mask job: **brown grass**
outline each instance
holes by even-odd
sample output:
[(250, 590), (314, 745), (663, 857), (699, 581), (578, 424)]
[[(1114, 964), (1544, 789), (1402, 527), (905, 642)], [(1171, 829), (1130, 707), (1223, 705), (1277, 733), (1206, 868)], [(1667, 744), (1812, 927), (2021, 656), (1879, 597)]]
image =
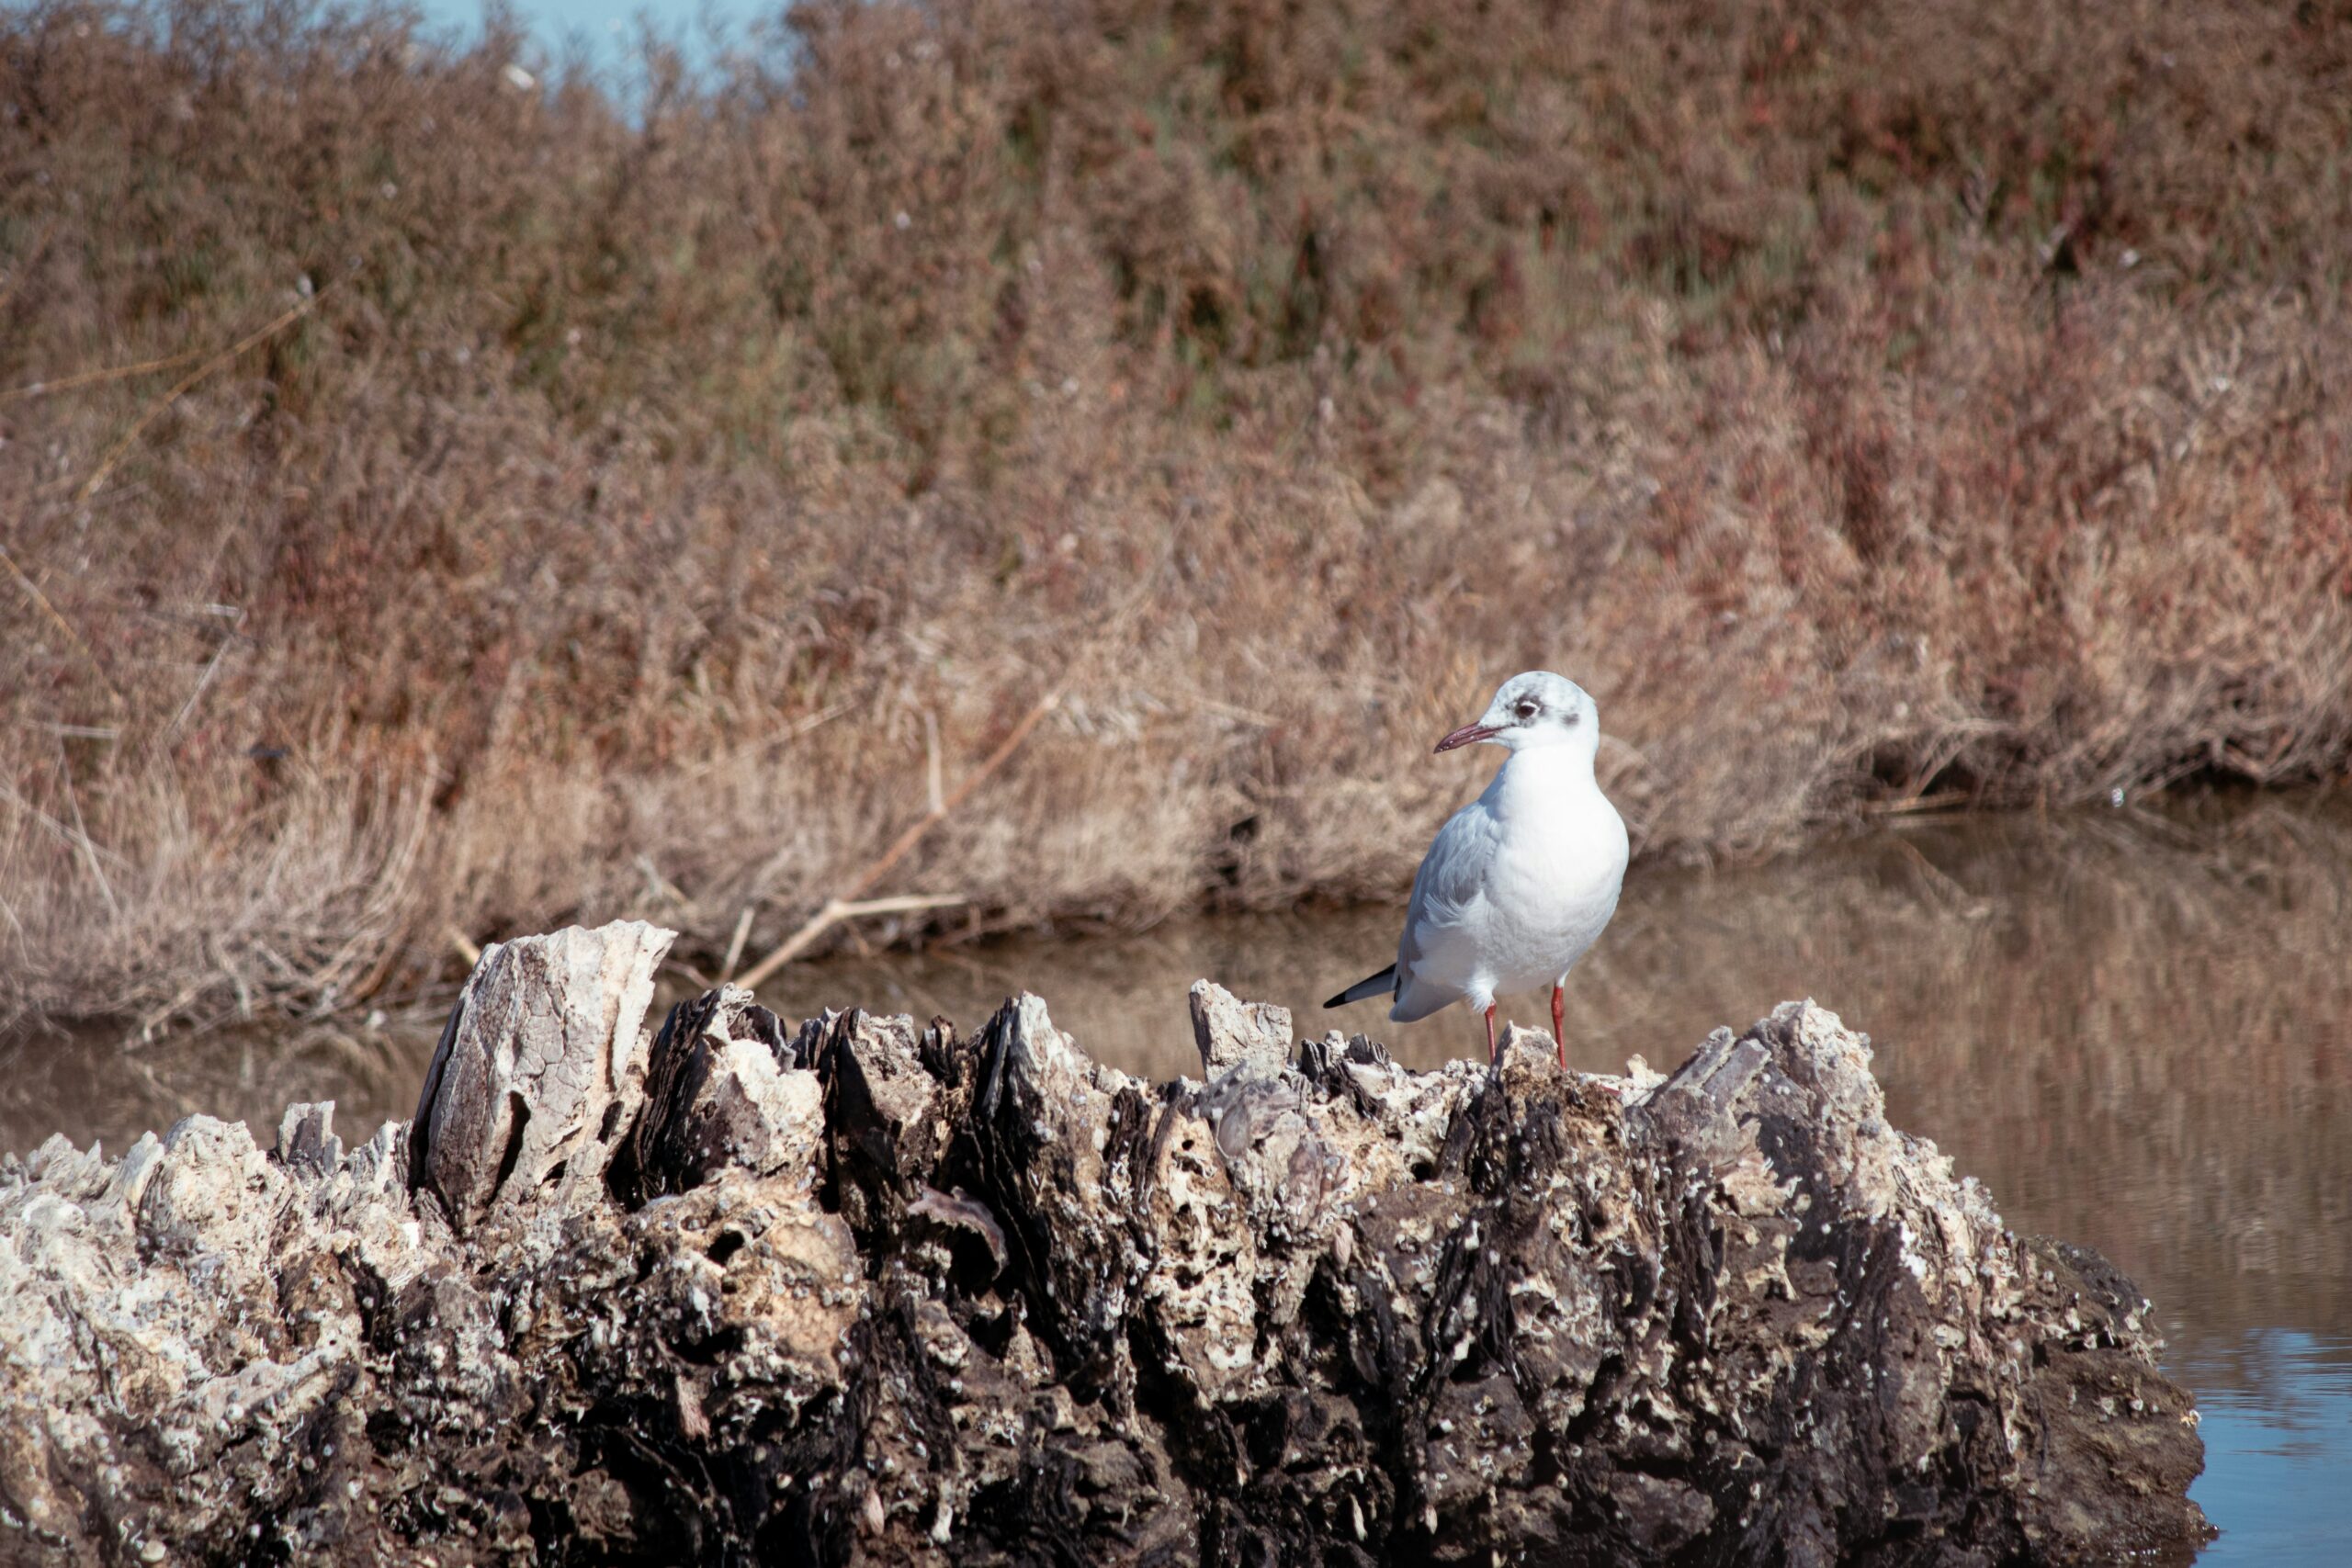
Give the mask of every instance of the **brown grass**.
[(352, 1006), (433, 980), (467, 937), (630, 912), (684, 926), (708, 964), (750, 907), (754, 952), (795, 926), (925, 808), (927, 721), (951, 785), (1057, 680), (1071, 699), (880, 891), (964, 894), (956, 929), (1390, 894), (1473, 771), (1424, 752), (1516, 668), (1565, 669), (1602, 701), (1611, 785), (1648, 853), (1747, 852), (1860, 812), (1948, 799), (2055, 803), (2199, 775), (2307, 780), (2352, 760), (2351, 19), (2325, 7), (1624, 4), (939, 3), (799, 6), (785, 46), (701, 83), (656, 60), (641, 126), (577, 76), (542, 93), (506, 81), (511, 37), (453, 55), (380, 15), (329, 20), (275, 6), (49, 6), (0, 16), (0, 1019)]

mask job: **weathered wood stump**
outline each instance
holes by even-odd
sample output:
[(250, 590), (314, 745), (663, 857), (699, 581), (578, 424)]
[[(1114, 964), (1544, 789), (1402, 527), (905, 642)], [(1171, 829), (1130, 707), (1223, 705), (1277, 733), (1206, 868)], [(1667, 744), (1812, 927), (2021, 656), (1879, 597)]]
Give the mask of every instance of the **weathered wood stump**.
[(2205, 1526), (2184, 1495), (2202, 1459), (2188, 1395), (2160, 1374), (2148, 1303), (2094, 1254), (2017, 1236), (1930, 1145), (1887, 1127), (1865, 1042), (1811, 1004), (1786, 1004), (1739, 1039), (1719, 1030), (1672, 1077), (1634, 1081), (1562, 1073), (1544, 1037), (1514, 1032), (1500, 1064), (1408, 1073), (1363, 1038), (1289, 1043), (1285, 1017), (1194, 988), (1206, 1083), (1148, 1084), (1091, 1062), (1023, 996), (976, 1034), (851, 1011), (786, 1029), (733, 987), (683, 1004), (646, 1044), (651, 977), (670, 934), (634, 923), (514, 942), (485, 952), (436, 1054), (416, 1116), (345, 1152), (323, 1107), (293, 1107), (269, 1156), (239, 1126), (195, 1116), (112, 1161), (57, 1141), (0, 1168), (0, 1560), (77, 1562), (2080, 1562), (2195, 1542)]

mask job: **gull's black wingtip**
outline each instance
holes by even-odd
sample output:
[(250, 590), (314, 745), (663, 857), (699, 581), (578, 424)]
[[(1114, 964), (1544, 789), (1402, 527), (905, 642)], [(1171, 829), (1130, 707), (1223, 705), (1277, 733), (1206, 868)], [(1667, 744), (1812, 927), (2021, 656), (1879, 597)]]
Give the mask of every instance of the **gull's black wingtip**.
[(1327, 1010), (1393, 990), (1396, 966), (1392, 965), (1348, 987), (1322, 1004)]

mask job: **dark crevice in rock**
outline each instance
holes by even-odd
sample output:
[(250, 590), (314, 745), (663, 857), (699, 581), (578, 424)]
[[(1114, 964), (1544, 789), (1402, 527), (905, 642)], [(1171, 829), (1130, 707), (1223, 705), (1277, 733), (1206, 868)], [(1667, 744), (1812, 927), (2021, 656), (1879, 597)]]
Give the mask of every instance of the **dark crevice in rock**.
[(521, 1158), (531, 1116), (530, 1106), (525, 1096), (518, 1091), (510, 1091), (506, 1097), (509, 1118), (508, 1130), (492, 1188), (493, 1195), (504, 1190)]

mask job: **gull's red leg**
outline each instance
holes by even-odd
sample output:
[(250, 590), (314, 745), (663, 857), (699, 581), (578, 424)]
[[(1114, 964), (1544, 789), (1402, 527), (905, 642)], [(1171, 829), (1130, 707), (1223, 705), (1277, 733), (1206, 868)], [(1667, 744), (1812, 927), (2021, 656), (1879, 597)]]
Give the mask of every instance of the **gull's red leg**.
[(1567, 1067), (1564, 1031), (1564, 982), (1555, 982), (1552, 994), (1551, 1006), (1554, 1032), (1558, 1054), (1559, 1064), (1564, 1070)]
[(1495, 1030), (1495, 1018), (1496, 1007), (1491, 1004), (1484, 1011), (1484, 1016), (1489, 1055), (1490, 1066), (1497, 1061), (1497, 1052)]

